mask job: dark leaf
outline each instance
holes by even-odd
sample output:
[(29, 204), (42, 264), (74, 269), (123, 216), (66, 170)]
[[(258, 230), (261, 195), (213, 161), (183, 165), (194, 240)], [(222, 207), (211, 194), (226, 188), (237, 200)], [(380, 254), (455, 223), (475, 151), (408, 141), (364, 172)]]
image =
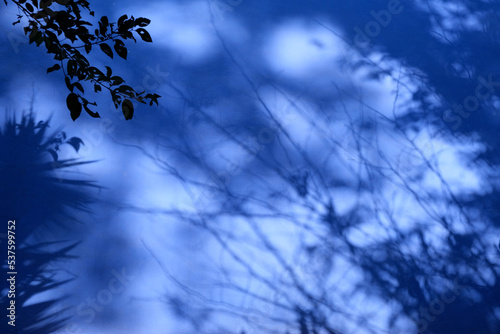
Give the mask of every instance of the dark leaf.
[(28, 3), (26, 3), (26, 6), (25, 4), (27, 10), (30, 12), (34, 12), (34, 9), (32, 5)]
[(74, 93), (70, 93), (67, 98), (66, 100), (67, 106), (70, 111), (71, 115), (71, 119), (72, 118), (74, 122), (80, 115), (82, 110), (82, 106), (78, 99), (78, 95)]
[(52, 43), (51, 38), (47, 37), (45, 38), (44, 39), (45, 45), (48, 51), (49, 53), (52, 48)]
[(117, 76), (113, 76), (112, 78), (111, 76), (112, 85), (118, 85), (124, 82), (124, 81), (121, 77)]
[(90, 43), (86, 43), (84, 47), (87, 54), (91, 51), (92, 45)]
[(58, 155), (56, 151), (52, 149), (50, 149), (46, 150), (50, 153), (54, 160), (54, 161), (58, 161)]
[(146, 30), (142, 28), (138, 28), (136, 31), (140, 36), (143, 41), (148, 42), (152, 42), (152, 39), (150, 35)]
[(122, 104), (122, 109), (125, 119), (128, 120), (132, 119), (134, 111), (134, 107), (132, 103), (129, 99), (125, 99)]
[(76, 150), (74, 151), (78, 152), (79, 151), (80, 145), (84, 145), (83, 141), (80, 138), (76, 137), (72, 137), (65, 142), (69, 144)]
[(75, 75), (78, 68), (77, 62), (75, 60), (71, 59), (67, 62), (67, 74), (71, 77), (73, 77)]
[(150, 105), (151, 107), (153, 104), (154, 102), (158, 107), (158, 102), (157, 98), (151, 98)]
[(105, 36), (107, 29), (107, 28), (109, 24), (108, 18), (105, 16), (103, 16), (99, 22), (100, 35)]
[(47, 31), (45, 32), (48, 38), (53, 42), (58, 40), (57, 36), (53, 32), (45, 30)]
[(136, 40), (131, 32), (127, 31), (121, 33), (122, 38), (126, 39), (128, 38), (133, 39), (136, 43)]
[(36, 42), (37, 46), (38, 46), (42, 43), (43, 39), (41, 32), (37, 31), (33, 31), (30, 33), (29, 40), (29, 44)]
[(56, 64), (51, 67), (47, 69), (47, 73), (49, 73), (60, 69), (62, 67), (58, 64)]
[(149, 25), (151, 21), (150, 20), (146, 18), (140, 17), (135, 20), (135, 25), (142, 27), (145, 27)]
[(118, 27), (118, 31), (121, 33), (122, 33), (131, 29), (134, 27), (135, 21), (132, 16), (132, 18), (127, 20), (126, 20)]
[(102, 90), (101, 86), (97, 84), (95, 84), (94, 87), (94, 92), (96, 92), (96, 93)]
[(123, 41), (117, 39), (115, 42), (114, 48), (116, 52), (121, 58), (126, 59), (127, 59), (127, 50)]
[(75, 87), (83, 93), (84, 93), (84, 90), (82, 86), (79, 82), (76, 82), (72, 85)]
[(109, 78), (110, 78), (112, 74), (112, 70), (109, 66), (105, 66), (106, 70), (106, 77)]
[(105, 43), (104, 43), (99, 44), (99, 45), (102, 51), (111, 58), (113, 58), (113, 53), (111, 47)]
[(41, 33), (40, 32), (37, 36), (36, 43), (37, 46), (39, 46), (43, 43), (45, 39)]
[(123, 23), (124, 21), (125, 20), (129, 17), (126, 15), (124, 15), (120, 17), (117, 22), (119, 28)]
[[(105, 36), (106, 34), (106, 30), (107, 28), (100, 22), (98, 22), (99, 28), (99, 34), (96, 33), (96, 35), (100, 35)], [(96, 31), (97, 33), (97, 30)]]
[(65, 76), (65, 83), (68, 89), (72, 92), (73, 92), (73, 85), (72, 85), (69, 77), (67, 76)]
[(132, 92), (134, 91), (133, 88), (127, 85), (123, 85), (119, 87), (118, 86), (118, 91), (123, 92)]
[(91, 117), (96, 118), (100, 118), (100, 115), (96, 112), (94, 112), (87, 107), (87, 105), (85, 105), (83, 106), (85, 110)]
[(97, 68), (92, 66), (88, 68), (87, 71), (89, 74), (90, 78), (94, 78), (97, 76), (99, 80), (105, 80), (106, 76)]
[(115, 106), (115, 108), (118, 108), (120, 106), (122, 98), (121, 100), (121, 98), (117, 93), (116, 95), (116, 90), (115, 90), (111, 92), (113, 102)]
[(151, 98), (150, 106), (152, 106), (155, 102), (158, 107), (158, 98), (162, 97), (161, 96), (157, 94), (153, 94), (150, 98)]

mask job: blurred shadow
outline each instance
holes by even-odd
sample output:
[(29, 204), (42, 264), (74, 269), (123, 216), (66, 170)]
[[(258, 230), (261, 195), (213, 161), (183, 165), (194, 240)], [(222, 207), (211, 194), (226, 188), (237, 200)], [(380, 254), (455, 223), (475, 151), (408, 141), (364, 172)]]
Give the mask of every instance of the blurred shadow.
[(63, 327), (68, 317), (66, 310), (61, 310), (59, 304), (64, 297), (53, 293), (61, 286), (72, 280), (61, 268), (61, 263), (77, 257), (70, 255), (79, 242), (73, 239), (70, 233), (74, 224), (80, 222), (77, 215), (79, 211), (88, 211), (93, 198), (89, 191), (91, 187), (96, 187), (94, 183), (67, 177), (65, 171), (71, 171), (74, 166), (91, 163), (93, 161), (80, 161), (76, 159), (59, 160), (60, 148), (64, 145), (72, 146), (77, 152), (82, 142), (78, 137), (67, 138), (64, 132), (48, 133), (50, 120), (36, 122), (35, 112), (31, 111), (18, 120), (13, 116), (5, 121), (0, 132), (0, 217), (3, 228), (0, 244), (6, 256), (8, 245), (11, 251), (9, 261), (4, 257), (2, 268), (4, 277), (14, 279), (10, 281), (3, 280), (1, 304), (5, 312), (13, 312), (7, 309), (14, 301), (15, 309), (15, 327), (6, 322), (14, 319), (4, 315), (0, 327), (2, 333), (51, 333)]
[[(165, 210), (165, 215), (198, 228), (215, 245), (208, 250), (220, 255), (220, 263), (205, 263), (217, 273), (181, 272), (183, 278), (213, 279), (213, 289), (233, 296), (216, 298), (216, 293), (202, 284), (185, 287), (165, 270), (166, 275), (181, 292), (166, 297), (175, 317), (192, 324), (194, 332), (214, 327), (223, 332), (316, 333), (497, 333), (500, 329), (498, 263), (498, 185), (492, 179), (498, 175), (499, 153), (497, 80), (500, 69), (496, 56), (499, 43), (498, 21), (499, 3), (491, 2), (459, 1), (457, 11), (446, 10), (451, 1), (430, 1), (424, 5), (394, 1), (359, 1), (328, 3), (313, 1), (305, 5), (298, 2), (283, 4), (260, 2), (257, 7), (235, 6), (233, 15), (249, 26), (249, 30), (268, 36), (271, 32), (262, 30), (262, 22), (273, 23), (299, 18), (312, 26), (327, 28), (330, 19), (344, 32), (343, 39), (351, 49), (353, 59), (343, 59), (352, 77), (364, 77), (350, 86), (337, 77), (329, 80), (328, 97), (317, 93), (329, 73), (293, 80), (269, 69), (261, 54), (252, 58), (255, 45), (235, 46), (225, 40), (223, 29), (214, 32), (223, 46), (220, 58), (197, 68), (180, 67), (165, 88), (173, 101), (165, 112), (150, 122), (152, 149), (144, 145), (137, 148), (180, 182), (193, 201), (192, 206)], [(377, 91), (362, 85), (387, 84), (383, 79), (392, 79), (394, 94), (386, 105), (372, 107), (368, 102), (376, 103)], [(469, 171), (481, 181), (476, 188), (462, 175), (452, 173), (457, 169)], [(360, 30), (371, 37), (366, 43), (358, 43)], [(157, 208), (135, 208), (155, 215)], [(194, 314), (211, 314), (211, 318), (195, 319)], [(186, 305), (184, 291), (196, 301)], [(251, 306), (236, 301), (253, 299)], [(209, 70), (215, 63), (222, 73)], [(233, 323), (246, 324), (243, 332)]]

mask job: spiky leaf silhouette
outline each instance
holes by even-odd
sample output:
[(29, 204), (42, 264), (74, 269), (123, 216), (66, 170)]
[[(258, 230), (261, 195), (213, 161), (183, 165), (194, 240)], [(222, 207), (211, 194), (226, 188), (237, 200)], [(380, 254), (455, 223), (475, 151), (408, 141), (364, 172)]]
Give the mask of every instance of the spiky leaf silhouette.
[[(34, 113), (23, 114), (18, 122), (14, 116), (6, 120), (0, 134), (0, 217), (4, 229), (1, 233), (7, 232), (7, 222), (15, 219), (16, 261), (16, 327), (14, 328), (3, 321), (0, 327), (0, 333), (10, 333), (13, 329), (20, 333), (50, 333), (62, 328), (67, 318), (60, 309), (55, 311), (54, 306), (59, 306), (62, 297), (41, 298), (39, 294), (53, 291), (58, 287), (69, 282), (72, 278), (62, 277), (60, 269), (54, 267), (55, 262), (75, 258), (69, 254), (79, 243), (71, 240), (59, 241), (43, 242), (53, 231), (68, 231), (75, 222), (81, 222), (75, 212), (87, 211), (93, 198), (89, 191), (91, 187), (97, 187), (93, 182), (66, 177), (65, 171), (71, 171), (73, 167), (94, 162), (75, 159), (59, 159), (60, 145), (70, 145), (77, 151), (82, 141), (76, 137), (66, 140), (66, 133), (59, 131), (48, 135), (49, 120), (36, 122)], [(1, 305), (8, 305), (10, 300), (6, 294), (0, 297)], [(6, 255), (3, 260), (3, 271), (8, 272)], [(0, 240), (0, 247), (5, 250), (7, 246), (4, 238)], [(8, 288), (4, 280), (3, 289)]]

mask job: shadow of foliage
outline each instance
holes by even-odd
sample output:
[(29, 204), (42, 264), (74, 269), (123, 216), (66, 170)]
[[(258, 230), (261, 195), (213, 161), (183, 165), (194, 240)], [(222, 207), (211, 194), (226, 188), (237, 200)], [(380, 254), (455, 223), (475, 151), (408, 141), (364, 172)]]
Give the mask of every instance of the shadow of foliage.
[[(236, 46), (224, 49), (228, 67), (234, 66), (231, 80), (240, 84), (229, 109), (215, 97), (210, 108), (190, 93), (190, 82), (173, 82), (165, 89), (185, 105), (173, 106), (167, 122), (173, 129), (154, 137), (153, 148), (138, 148), (184, 186), (193, 202), (185, 206), (172, 204), (169, 209), (133, 208), (149, 214), (164, 213), (168, 220), (177, 219), (180, 225), (192, 224), (218, 259), (203, 264), (214, 271), (203, 273), (188, 269), (178, 275), (187, 281), (194, 276), (205, 283), (180, 286), (169, 271), (167, 277), (184, 292), (175, 300), (194, 299), (180, 313), (193, 328), (212, 328), (229, 333), (241, 332), (234, 322), (245, 325), (250, 333), (368, 333), (496, 333), (500, 330), (498, 248), (498, 126), (498, 61), (491, 58), (498, 46), (498, 4), (460, 1), (460, 10), (447, 12), (440, 6), (450, 1), (431, 1), (425, 6), (409, 3), (372, 37), (370, 46), (362, 51), (350, 43), (352, 59), (346, 59), (349, 79), (363, 78), (351, 86), (328, 74), (288, 82), (277, 74), (263, 80), (260, 65)], [(325, 14), (323, 28), (335, 21), (348, 43), (355, 39), (355, 28), (378, 24), (373, 15), (387, 9), (388, 1), (353, 1), (334, 5), (324, 2), (312, 4), (302, 21), (316, 27), (315, 13)], [(284, 21), (302, 8), (295, 3), (282, 8), (272, 2), (261, 5)], [(392, 95), (380, 104), (367, 84), (381, 85), (391, 81)], [(296, 89), (307, 80), (307, 85), (321, 90), (324, 77), (330, 78), (329, 99), (320, 100), (314, 91)], [(187, 310), (195, 308), (212, 315), (203, 323)], [(244, 17), (257, 30), (263, 19), (258, 15)], [(476, 110), (447, 112), (457, 102)], [(214, 86), (228, 80), (214, 72)], [(480, 77), (492, 80), (491, 86), (477, 86), (483, 83)], [(172, 303), (173, 310), (183, 303)], [(341, 65), (332, 61), (331, 68)]]
[[(4, 257), (2, 269), (7, 278), (15, 277), (15, 290), (12, 296), (4, 280), (1, 300), (4, 309), (15, 300), (15, 327), (9, 325), (4, 318), (0, 326), (2, 333), (51, 333), (63, 327), (68, 316), (65, 310), (61, 310), (58, 304), (65, 296), (58, 296), (54, 293), (58, 288), (72, 280), (60, 266), (62, 262), (77, 258), (71, 254), (80, 242), (73, 240), (67, 240), (62, 236), (71, 230), (75, 223), (80, 223), (77, 212), (89, 212), (89, 205), (94, 199), (88, 190), (97, 186), (92, 182), (86, 181), (67, 176), (66, 172), (71, 172), (74, 167), (93, 162), (74, 159), (59, 159), (61, 145), (71, 145), (77, 152), (83, 143), (78, 137), (66, 138), (66, 133), (59, 131), (53, 134), (48, 134), (50, 120), (36, 122), (34, 111), (24, 115), (17, 121), (15, 116), (7, 120), (0, 131), (0, 187), (2, 232), (7, 232), (7, 221), (14, 221), (15, 229), (2, 235), (0, 244), (7, 254), (7, 245), (16, 246), (12, 250), (16, 262), (8, 263)], [(8, 272), (16, 272), (13, 277)]]

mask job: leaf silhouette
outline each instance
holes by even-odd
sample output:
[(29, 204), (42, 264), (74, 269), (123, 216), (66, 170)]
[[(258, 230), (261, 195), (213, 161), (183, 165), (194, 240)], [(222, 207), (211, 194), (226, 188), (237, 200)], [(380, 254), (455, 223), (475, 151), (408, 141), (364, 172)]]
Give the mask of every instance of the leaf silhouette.
[(98, 45), (100, 46), (100, 47), (103, 52), (111, 58), (113, 58), (113, 53), (111, 48), (108, 44), (104, 43)]
[(67, 98), (66, 100), (67, 106), (70, 111), (71, 115), (71, 119), (72, 118), (74, 122), (80, 115), (82, 110), (82, 106), (78, 99), (78, 95), (74, 93), (70, 93)]
[(122, 108), (123, 114), (126, 120), (128, 120), (132, 119), (134, 111), (134, 107), (132, 103), (129, 99), (125, 99), (122, 104)]

